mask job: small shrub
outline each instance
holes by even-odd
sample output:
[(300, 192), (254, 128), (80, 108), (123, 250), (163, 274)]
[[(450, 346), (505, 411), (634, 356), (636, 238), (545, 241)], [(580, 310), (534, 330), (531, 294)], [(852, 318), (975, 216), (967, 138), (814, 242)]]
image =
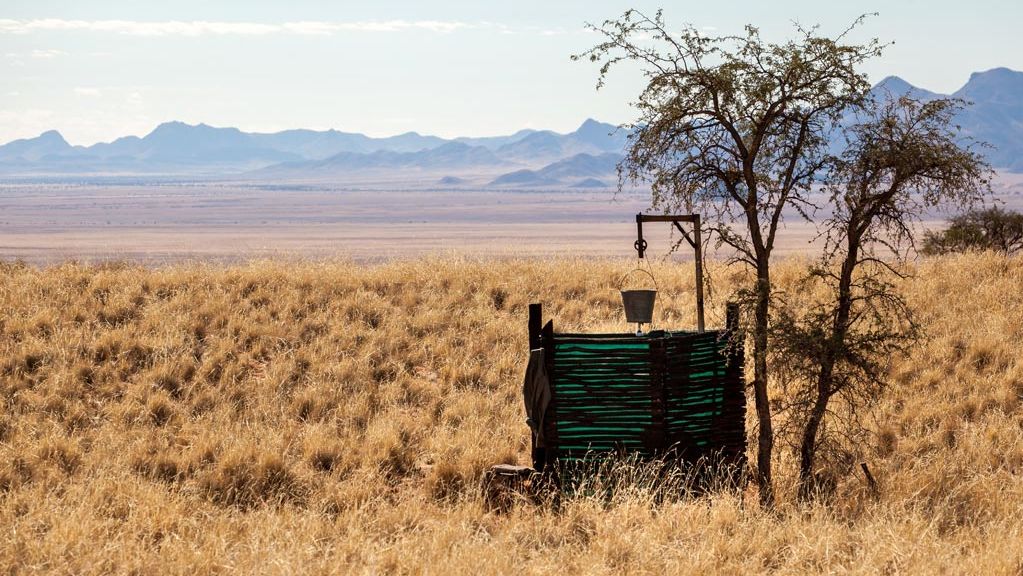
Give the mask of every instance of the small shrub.
[(202, 480), (200, 486), (209, 499), (218, 504), (243, 508), (251, 508), (259, 504), (278, 505), (285, 503), (301, 503), (305, 500), (306, 488), (299, 478), (289, 467), (281, 456), (274, 454), (263, 454), (253, 451), (242, 451), (228, 456), (219, 463), (215, 469)]
[(921, 252), (927, 255), (937, 255), (956, 252), (991, 250), (1011, 254), (1023, 249), (1023, 214), (1013, 211), (1006, 211), (996, 207), (983, 210), (974, 210), (952, 218), (949, 227), (942, 231), (927, 231)]
[(177, 410), (171, 400), (161, 395), (155, 395), (148, 400), (147, 405), (147, 414), (154, 425), (159, 426), (163, 426), (171, 422), (177, 414)]
[(37, 453), (40, 460), (54, 464), (64, 473), (69, 475), (74, 473), (80, 467), (82, 460), (82, 455), (78, 446), (70, 440), (66, 438), (54, 438), (44, 441), (40, 446)]

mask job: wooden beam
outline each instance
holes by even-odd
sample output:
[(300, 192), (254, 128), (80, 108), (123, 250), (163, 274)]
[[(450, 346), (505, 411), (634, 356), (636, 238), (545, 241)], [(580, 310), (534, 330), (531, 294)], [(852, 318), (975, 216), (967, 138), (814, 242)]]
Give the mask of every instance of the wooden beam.
[(636, 214), (637, 232), (637, 240), (634, 245), (634, 246), (638, 253), (638, 258), (643, 259), (647, 245), (647, 241), (643, 238), (643, 232), (642, 225), (644, 216), (641, 214)]
[(637, 221), (648, 222), (694, 222), (699, 219), (699, 215), (647, 215), (639, 214), (637, 217)]

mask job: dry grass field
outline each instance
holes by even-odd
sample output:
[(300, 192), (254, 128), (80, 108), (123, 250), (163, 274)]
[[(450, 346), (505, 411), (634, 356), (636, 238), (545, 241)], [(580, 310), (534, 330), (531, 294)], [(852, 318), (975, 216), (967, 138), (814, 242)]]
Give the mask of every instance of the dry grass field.
[[(658, 501), (644, 489), (622, 490), (609, 499), (579, 495), (553, 507), (522, 502), (505, 511), (490, 511), (480, 496), (480, 476), (494, 462), (528, 462), (528, 439), (519, 392), (526, 353), (526, 304), (539, 300), (560, 330), (624, 330), (614, 278), (632, 264), (623, 260), (418, 260), (385, 264), (261, 262), (228, 266), (181, 264), (155, 268), (121, 265), (0, 266), (0, 573), (389, 573), (704, 574), (709, 573), (1020, 574), (1023, 563), (1023, 260), (974, 254), (922, 262), (906, 290), (930, 337), (912, 356), (895, 361), (892, 389), (878, 410), (871, 442), (858, 448), (881, 484), (880, 498), (871, 498), (859, 474), (844, 475), (830, 504), (800, 505), (792, 500), (793, 462), (783, 452), (777, 470), (782, 500), (775, 511), (760, 510), (754, 491)], [(687, 267), (657, 269), (665, 325), (692, 325), (692, 274)], [(721, 325), (727, 292), (743, 275), (714, 264), (709, 324)], [(792, 286), (805, 264), (795, 260), (779, 265), (779, 287)]]

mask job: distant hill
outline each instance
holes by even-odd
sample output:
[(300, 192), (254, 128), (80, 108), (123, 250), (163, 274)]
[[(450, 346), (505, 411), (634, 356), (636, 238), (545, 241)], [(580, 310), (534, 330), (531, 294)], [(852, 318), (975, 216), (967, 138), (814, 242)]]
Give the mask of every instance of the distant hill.
[(604, 182), (595, 178), (587, 178), (569, 186), (572, 188), (586, 189), (591, 188), (609, 188), (609, 186)]
[(543, 175), (551, 178), (564, 179), (584, 177), (601, 177), (616, 173), (618, 163), (622, 160), (623, 156), (617, 153), (607, 153), (596, 155), (581, 153), (546, 166), (539, 171)]
[(582, 153), (595, 154), (623, 151), (627, 143), (627, 131), (619, 130), (616, 126), (588, 119), (574, 132), (562, 135), (550, 131), (534, 132), (525, 137), (496, 149), (499, 154), (510, 159), (526, 163), (551, 162)]
[(520, 170), (501, 175), (490, 183), (495, 186), (507, 186), (511, 185), (530, 186), (565, 184), (581, 179), (599, 182), (598, 177), (609, 177), (615, 175), (619, 161), (624, 157), (620, 154), (610, 153), (595, 155), (581, 153), (550, 164), (538, 170)]
[(16, 158), (31, 162), (40, 161), (50, 157), (70, 153), (72, 149), (59, 132), (52, 130), (43, 133), (38, 137), (30, 139), (19, 139), (0, 147), (0, 158)]
[(520, 140), (536, 132), (536, 130), (528, 129), (524, 129), (518, 131), (511, 135), (506, 136), (486, 137), (479, 137), (475, 138), (469, 137), (461, 137), (455, 138), (455, 142), (461, 142), (473, 146), (482, 146), (489, 149), (495, 150), (500, 147)]
[(490, 183), (491, 186), (539, 187), (540, 186), (548, 187), (560, 184), (558, 180), (545, 177), (533, 170), (523, 169), (501, 175)]
[(466, 184), (468, 181), (465, 179), (453, 176), (445, 176), (440, 179), (436, 182), (440, 185), (447, 186), (460, 186)]

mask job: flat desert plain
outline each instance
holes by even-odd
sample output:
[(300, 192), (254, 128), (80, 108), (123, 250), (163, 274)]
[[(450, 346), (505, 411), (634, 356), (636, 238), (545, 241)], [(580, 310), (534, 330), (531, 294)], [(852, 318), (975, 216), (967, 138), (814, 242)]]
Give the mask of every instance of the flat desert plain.
[[(551, 191), (344, 187), (327, 184), (205, 183), (115, 183), (0, 183), (0, 258), (47, 264), (72, 259), (81, 261), (128, 260), (155, 264), (186, 260), (238, 261), (264, 258), (345, 259), (366, 262), (436, 255), (482, 257), (539, 256), (632, 257), (635, 234), (634, 214), (650, 210), (650, 193), (607, 190)], [(806, 252), (817, 235), (816, 230), (790, 214), (776, 251), (782, 254)], [(1023, 207), (1023, 175), (1000, 175), (995, 182), (996, 197), (1010, 207)], [(679, 238), (666, 226), (648, 226), (645, 231), (654, 254), (664, 255)], [(945, 215), (927, 215), (924, 225), (939, 226)]]

